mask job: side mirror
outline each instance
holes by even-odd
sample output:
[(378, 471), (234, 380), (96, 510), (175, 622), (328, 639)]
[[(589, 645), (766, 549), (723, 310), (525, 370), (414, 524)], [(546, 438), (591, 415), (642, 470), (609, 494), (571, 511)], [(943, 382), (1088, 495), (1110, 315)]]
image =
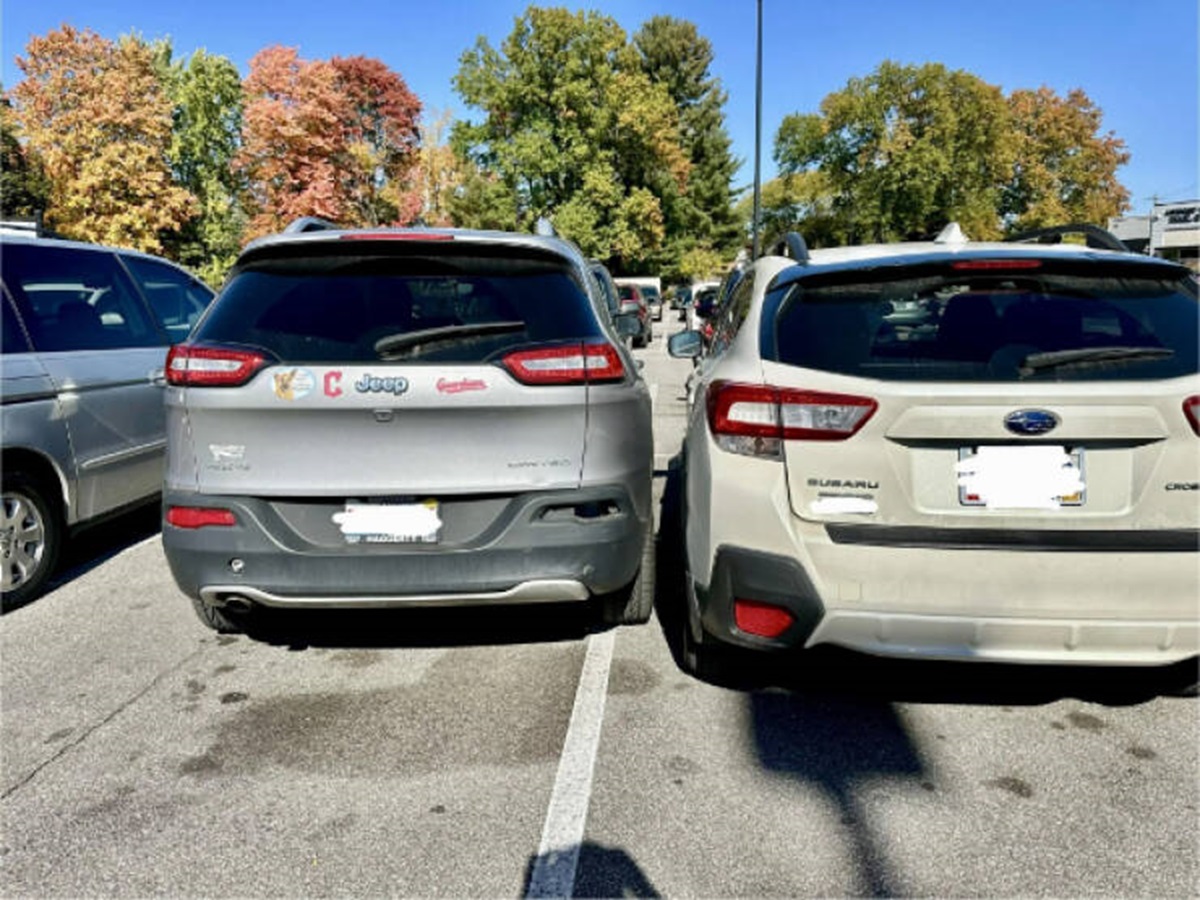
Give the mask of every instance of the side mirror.
[(703, 354), (703, 336), (698, 330), (679, 332), (669, 337), (667, 344), (668, 354), (672, 357), (697, 359)]
[(613, 320), (614, 327), (619, 336), (626, 338), (630, 338), (639, 334), (641, 330), (640, 322), (636, 313), (629, 313), (616, 315)]

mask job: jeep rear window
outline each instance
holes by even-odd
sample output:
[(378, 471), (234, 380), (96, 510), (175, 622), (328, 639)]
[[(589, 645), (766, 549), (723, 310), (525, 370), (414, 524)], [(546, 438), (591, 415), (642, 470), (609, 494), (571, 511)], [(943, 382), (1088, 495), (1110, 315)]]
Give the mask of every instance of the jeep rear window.
[(519, 346), (599, 336), (600, 331), (586, 294), (566, 267), (548, 260), (457, 255), (421, 256), (348, 256), (332, 254), (262, 260), (236, 272), (193, 335), (194, 341), (255, 346), (270, 352), (283, 362), (480, 362)]
[(1171, 378), (1197, 372), (1200, 318), (1195, 287), (1189, 278), (1145, 272), (1146, 266), (1102, 270), (1098, 265), (1048, 266), (1043, 269), (984, 273), (955, 271), (945, 266), (847, 273), (805, 280), (783, 288), (774, 322), (764, 318), (764, 353), (782, 363), (836, 373), (888, 380), (1003, 382), (1040, 380), (1061, 381), (1142, 380)]

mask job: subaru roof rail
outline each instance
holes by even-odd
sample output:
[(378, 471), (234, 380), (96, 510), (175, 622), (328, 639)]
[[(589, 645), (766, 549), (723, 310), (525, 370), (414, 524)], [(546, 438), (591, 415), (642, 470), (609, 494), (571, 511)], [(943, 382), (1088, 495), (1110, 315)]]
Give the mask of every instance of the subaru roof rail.
[(339, 230), (339, 226), (327, 220), (318, 217), (306, 216), (295, 220), (288, 224), (282, 233), (289, 234), (293, 234), (327, 230)]
[(798, 232), (789, 231), (772, 245), (766, 255), (784, 256), (791, 259), (801, 265), (807, 265), (809, 261), (809, 253), (807, 245), (804, 239)]
[(1040, 243), (1047, 244), (1061, 243), (1063, 236), (1070, 234), (1079, 234), (1085, 237), (1087, 247), (1095, 249), (1104, 249), (1119, 252), (1131, 252), (1127, 245), (1111, 233), (1097, 226), (1084, 223), (1074, 223), (1025, 231), (1006, 238), (1008, 242)]

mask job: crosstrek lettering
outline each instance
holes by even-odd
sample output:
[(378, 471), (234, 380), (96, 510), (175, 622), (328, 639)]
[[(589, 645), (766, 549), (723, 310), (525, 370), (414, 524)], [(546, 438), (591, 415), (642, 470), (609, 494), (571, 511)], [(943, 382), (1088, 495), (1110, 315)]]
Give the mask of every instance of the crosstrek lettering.
[(480, 391), (487, 390), (487, 384), (483, 380), (475, 379), (465, 379), (455, 380), (440, 378), (436, 383), (437, 390), (441, 393), (450, 394), (454, 394), (471, 391)]

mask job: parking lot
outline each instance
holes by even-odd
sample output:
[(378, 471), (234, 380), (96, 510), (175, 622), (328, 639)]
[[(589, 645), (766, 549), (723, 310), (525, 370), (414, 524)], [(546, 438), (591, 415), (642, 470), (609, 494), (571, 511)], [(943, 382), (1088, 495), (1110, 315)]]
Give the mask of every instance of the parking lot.
[(816, 896), (871, 895), (1194, 896), (1200, 886), (1200, 748), (1196, 699), (1165, 695), (1158, 673), (890, 662), (831, 652), (775, 664), (728, 688), (684, 675), (676, 663), (680, 573), (672, 564), (672, 464), (684, 432), (686, 362), (666, 357), (664, 336), (680, 327), (669, 313), (640, 357), (655, 401), (656, 498), (661, 519), (656, 615), (649, 625), (603, 630), (577, 609), (313, 613), (269, 621), (253, 638), (215, 635), (200, 624), (168, 572), (153, 516), (129, 516), (90, 538), (46, 595), (0, 619), (0, 751), (3, 763), (0, 892), (9, 897), (193, 895), (514, 896)]

